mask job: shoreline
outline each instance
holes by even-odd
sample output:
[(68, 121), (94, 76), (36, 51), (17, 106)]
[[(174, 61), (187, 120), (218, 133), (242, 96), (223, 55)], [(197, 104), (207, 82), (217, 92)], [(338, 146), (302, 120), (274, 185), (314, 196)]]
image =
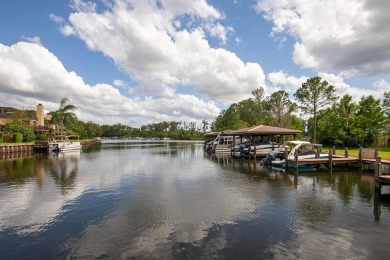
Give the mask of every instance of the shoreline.
[[(14, 153), (23, 152), (35, 152), (35, 142), (31, 142), (27, 143), (1, 143), (0, 146), (0, 154)], [(99, 143), (100, 143), (100, 140), (94, 139), (90, 139), (86, 140), (81, 140), (80, 142), (83, 147), (87, 147), (94, 144)]]

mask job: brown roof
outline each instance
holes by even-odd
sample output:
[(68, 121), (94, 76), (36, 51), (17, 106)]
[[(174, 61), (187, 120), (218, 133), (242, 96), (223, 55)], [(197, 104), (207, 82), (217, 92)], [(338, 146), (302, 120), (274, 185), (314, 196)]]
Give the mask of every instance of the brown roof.
[(0, 113), (0, 118), (5, 119), (12, 118), (13, 114), (13, 113), (8, 112), (6, 113)]
[(225, 135), (230, 135), (231, 132), (239, 131), (237, 130), (224, 130), (220, 132), (210, 132), (206, 134), (203, 135), (206, 136), (210, 136)]
[[(27, 111), (27, 112), (24, 119), (27, 120), (37, 120), (37, 116), (35, 111)], [(0, 118), (4, 119), (8, 119), (13, 117), (14, 113), (12, 112), (7, 112), (3, 113), (0, 113)]]
[(299, 130), (283, 128), (275, 127), (264, 125), (258, 125), (260, 126), (256, 126), (242, 129), (234, 131), (232, 131), (228, 134), (235, 135), (250, 135), (254, 136), (269, 135), (293, 135), (301, 133), (301, 131)]
[(204, 136), (216, 136), (220, 133), (218, 132), (211, 132), (204, 134)]

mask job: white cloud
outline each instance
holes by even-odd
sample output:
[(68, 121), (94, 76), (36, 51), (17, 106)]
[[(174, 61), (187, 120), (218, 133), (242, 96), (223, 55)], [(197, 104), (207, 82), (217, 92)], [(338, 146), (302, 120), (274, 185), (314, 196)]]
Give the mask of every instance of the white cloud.
[(75, 33), (72, 27), (66, 24), (65, 20), (61, 17), (53, 14), (50, 14), (49, 17), (52, 21), (58, 24), (60, 32), (64, 35), (67, 36), (74, 35)]
[[(390, 84), (383, 79), (377, 81), (372, 84), (372, 89), (366, 89), (354, 87), (344, 81), (346, 80), (341, 76), (322, 72), (317, 75), (323, 80), (326, 80), (329, 84), (334, 86), (336, 90), (336, 94), (341, 98), (343, 96), (348, 94), (352, 97), (355, 102), (359, 102), (362, 96), (367, 96), (372, 95), (376, 99), (382, 99), (385, 91), (390, 91)], [(302, 83), (306, 82), (308, 78), (306, 77), (297, 77), (288, 75), (282, 71), (277, 72), (269, 73), (267, 77), (267, 80), (269, 84), (268, 95), (272, 94), (272, 93), (281, 89), (286, 91), (289, 95), (291, 99), (294, 99), (294, 93), (296, 93), (296, 90), (302, 86)]]
[(117, 79), (113, 81), (113, 85), (117, 87), (126, 88), (128, 86), (123, 80), (119, 80)]
[(175, 1), (171, 0), (161, 1), (159, 5), (152, 1), (133, 1), (115, 0), (112, 8), (100, 13), (94, 12), (94, 8), (89, 8), (85, 12), (83, 6), (78, 6), (81, 2), (77, 1), (73, 2), (75, 10), (69, 17), (69, 24), (63, 24), (61, 31), (66, 35), (73, 33), (85, 42), (89, 49), (101, 52), (106, 56), (112, 59), (120, 69), (126, 72), (139, 86), (136, 91), (140, 94), (151, 94), (163, 97), (170, 96), (177, 86), (191, 86), (195, 92), (209, 98), (226, 102), (234, 102), (249, 96), (251, 91), (264, 83), (265, 76), (261, 67), (257, 64), (243, 62), (232, 52), (222, 49), (211, 48), (207, 40), (207, 34), (218, 38), (224, 43), (233, 29), (223, 26), (220, 22), (225, 16), (204, 0), (196, 1)]
[(41, 40), (40, 38), (36, 36), (32, 37), (22, 36), (22, 39), (27, 41), (30, 42), (34, 43), (38, 45), (42, 45)]
[(390, 83), (386, 82), (384, 79), (380, 79), (382, 80), (379, 80), (373, 83), (373, 86), (384, 91), (390, 91)]
[(343, 1), (333, 0), (326, 1), (316, 0), (291, 0), (287, 1), (259, 0), (255, 8), (258, 12), (263, 14), (264, 18), (274, 23), (271, 35), (275, 36), (284, 33), (291, 35), (296, 39), (293, 58), (295, 63), (305, 68), (313, 68), (319, 71), (335, 70), (340, 72), (344, 72), (344, 76), (359, 75), (363, 76), (388, 74), (390, 70), (390, 54), (388, 46), (390, 39), (390, 17), (388, 13), (390, 2), (378, 0), (347, 0)]
[(374, 82), (372, 85), (372, 89), (360, 88), (354, 87), (344, 82), (344, 79), (340, 76), (332, 74), (324, 73), (319, 73), (319, 75), (322, 79), (327, 81), (331, 85), (333, 85), (336, 89), (337, 94), (341, 97), (347, 94), (353, 97), (355, 102), (359, 102), (362, 96), (367, 96), (371, 95), (376, 99), (383, 99), (384, 91), (390, 91), (390, 87), (388, 83), (387, 83), (383, 80)]
[(297, 89), (301, 87), (302, 83), (306, 82), (307, 78), (308, 77), (302, 77), (298, 78), (293, 76), (290, 76), (283, 72), (284, 71), (280, 71), (278, 72), (273, 72), (268, 74), (267, 79), (271, 86), (269, 95), (270, 94), (271, 94), (276, 91), (277, 91), (281, 88), (287, 92), (289, 94), (290, 98), (293, 98), (293, 94), (295, 93)]
[[(59, 60), (46, 48), (36, 44), (25, 42), (20, 42), (11, 46), (0, 45), (0, 103), (4, 106), (10, 106), (18, 108), (34, 109), (38, 103), (42, 103), (47, 111), (56, 110), (61, 99), (66, 96), (78, 109), (77, 115), (83, 120), (89, 120), (101, 124), (105, 123), (109, 124), (120, 123), (136, 126), (148, 123), (159, 122), (163, 120), (187, 121), (200, 121), (204, 118), (208, 120), (214, 119), (219, 113), (219, 108), (211, 101), (205, 101), (191, 95), (183, 95), (175, 93), (172, 89), (166, 88), (167, 94), (160, 97), (149, 97), (145, 98), (135, 97), (131, 98), (123, 96), (114, 86), (106, 84), (98, 84), (91, 86), (85, 83), (82, 78), (75, 73), (67, 71)], [(116, 84), (125, 84), (120, 81), (116, 81)]]

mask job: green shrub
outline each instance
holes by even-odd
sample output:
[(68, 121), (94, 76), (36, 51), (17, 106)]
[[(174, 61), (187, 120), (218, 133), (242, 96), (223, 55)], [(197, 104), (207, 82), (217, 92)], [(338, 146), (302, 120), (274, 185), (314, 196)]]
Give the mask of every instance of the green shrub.
[[(29, 142), (35, 140), (35, 135), (33, 131), (30, 127), (26, 125), (20, 124), (13, 122), (9, 122), (11, 123), (7, 123), (3, 130), (9, 132), (17, 133), (22, 134), (23, 138), (23, 142)], [(5, 140), (4, 141), (5, 143)]]
[(18, 133), (14, 133), (12, 137), (12, 141), (15, 143), (22, 143), (23, 141), (23, 134)]
[(3, 143), (4, 133), (2, 132), (0, 132), (0, 143)]
[(48, 136), (45, 134), (40, 134), (36, 135), (36, 136), (35, 140), (40, 141), (47, 141), (48, 140)]
[(3, 142), (6, 143), (11, 143), (12, 139), (12, 134), (4, 134), (3, 137)]

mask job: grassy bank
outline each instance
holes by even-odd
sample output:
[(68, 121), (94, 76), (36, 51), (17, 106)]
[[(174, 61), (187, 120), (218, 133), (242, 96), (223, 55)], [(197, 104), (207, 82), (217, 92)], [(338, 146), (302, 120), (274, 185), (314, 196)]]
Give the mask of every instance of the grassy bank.
[[(0, 143), (0, 146), (6, 146), (23, 145), (31, 145), (35, 143), (33, 142), (25, 142), (21, 143)], [(80, 143), (82, 144), (86, 144), (98, 142), (97, 141), (96, 139), (82, 139), (78, 141), (82, 142)]]
[[(386, 160), (390, 160), (390, 147), (379, 147), (378, 149), (378, 153), (381, 158)], [(359, 148), (349, 148), (348, 151), (349, 156), (358, 157), (359, 155)], [(336, 148), (336, 154), (339, 155), (344, 155), (345, 151), (345, 149), (341, 148)], [(329, 152), (329, 148), (323, 148), (323, 152)], [(366, 148), (369, 149), (376, 149), (374, 148)]]

